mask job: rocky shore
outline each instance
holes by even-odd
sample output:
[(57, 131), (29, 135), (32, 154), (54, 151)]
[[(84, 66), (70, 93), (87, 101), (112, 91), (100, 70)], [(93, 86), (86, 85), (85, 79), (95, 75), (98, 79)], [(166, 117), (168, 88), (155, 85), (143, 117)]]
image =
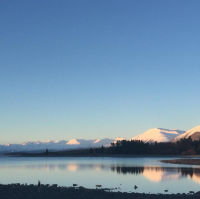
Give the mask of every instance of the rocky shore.
[(39, 188), (35, 185), (25, 185), (15, 184), (12, 184), (8, 185), (0, 185), (0, 198), (3, 199), (113, 199), (111, 198), (118, 199), (130, 199), (134, 198), (141, 199), (164, 199), (178, 199), (191, 198), (191, 199), (195, 198), (195, 199), (200, 197), (200, 192), (189, 194), (145, 194), (135, 193), (117, 192), (113, 192), (108, 189), (87, 189), (83, 187), (57, 187), (57, 185), (53, 185), (51, 186), (47, 185), (43, 185)]
[(160, 161), (164, 163), (179, 164), (194, 165), (200, 165), (200, 159), (175, 159), (171, 160), (162, 160)]

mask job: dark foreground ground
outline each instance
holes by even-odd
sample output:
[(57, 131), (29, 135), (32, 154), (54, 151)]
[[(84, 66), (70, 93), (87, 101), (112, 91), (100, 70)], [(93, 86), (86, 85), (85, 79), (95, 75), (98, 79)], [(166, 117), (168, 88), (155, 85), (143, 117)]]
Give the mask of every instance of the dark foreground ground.
[(174, 194), (170, 195), (160, 194), (144, 194), (132, 193), (110, 192), (108, 189), (107, 191), (102, 189), (87, 189), (82, 187), (78, 188), (70, 187), (40, 186), (40, 191), (37, 186), (31, 185), (26, 186), (24, 185), (17, 185), (11, 184), (13, 185), (0, 185), (0, 198), (3, 199), (124, 199), (135, 199), (133, 198), (142, 199), (154, 199), (162, 198), (160, 199), (166, 198), (167, 199), (192, 198), (196, 198), (194, 199), (200, 198), (200, 191), (199, 193), (189, 194)]
[(200, 165), (200, 159), (174, 159), (170, 160), (161, 160), (161, 162), (175, 164), (179, 164), (194, 165)]

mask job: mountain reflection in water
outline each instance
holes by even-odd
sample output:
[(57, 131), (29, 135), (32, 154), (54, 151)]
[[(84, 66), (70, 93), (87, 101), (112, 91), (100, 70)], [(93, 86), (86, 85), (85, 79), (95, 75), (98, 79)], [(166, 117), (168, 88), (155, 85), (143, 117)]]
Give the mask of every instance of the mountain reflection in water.
[(171, 179), (176, 180), (177, 178), (177, 180), (181, 178), (186, 177), (190, 178), (199, 183), (200, 183), (200, 169), (196, 168), (190, 168), (162, 167), (129, 167), (117, 166), (113, 167), (112, 165), (111, 169), (113, 172), (117, 172), (119, 174), (125, 174), (142, 175), (151, 181), (158, 182)]
[(55, 170), (67, 170), (71, 172), (90, 170), (101, 171), (101, 170), (114, 172), (118, 174), (127, 175), (141, 175), (153, 182), (159, 182), (167, 180), (177, 180), (181, 178), (189, 178), (200, 184), (200, 168), (174, 167), (167, 167), (145, 166), (137, 166), (133, 167), (129, 166), (98, 164), (84, 164), (70, 163), (68, 164), (32, 164), (24, 165), (20, 164), (8, 165), (2, 165), (1, 164), (0, 169), (12, 169), (33, 170), (44, 170), (48, 171)]

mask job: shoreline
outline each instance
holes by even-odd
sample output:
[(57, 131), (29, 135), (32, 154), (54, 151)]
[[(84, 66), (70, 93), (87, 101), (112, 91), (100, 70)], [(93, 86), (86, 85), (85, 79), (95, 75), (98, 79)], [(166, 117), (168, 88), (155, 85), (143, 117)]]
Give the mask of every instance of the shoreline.
[(133, 193), (121, 192), (111, 192), (112, 189), (90, 189), (82, 187), (83, 186), (77, 187), (60, 187), (56, 185), (57, 184), (51, 186), (47, 185), (41, 185), (39, 189), (36, 185), (23, 185), (25, 184), (20, 185), (19, 183), (16, 183), (12, 184), (4, 185), (0, 184), (0, 188), (1, 198), (4, 199), (36, 199), (34, 198), (41, 199), (61, 199), (65, 198), (70, 199), (108, 199), (112, 198), (119, 199), (125, 198), (130, 199), (135, 198), (139, 199), (152, 198), (158, 199), (161, 198), (168, 199), (189, 198), (193, 199), (194, 198), (199, 198), (200, 196), (200, 191), (195, 193), (181, 194), (180, 193), (174, 194), (153, 194), (137, 193), (131, 192)]
[(160, 160), (160, 162), (166, 163), (170, 164), (168, 163), (173, 164), (177, 164), (192, 165), (197, 165), (195, 166), (200, 165), (200, 159), (173, 159), (171, 160)]
[(4, 154), (0, 155), (0, 156), (5, 157), (105, 157), (110, 158), (114, 157), (125, 158), (138, 158), (142, 157), (147, 158), (155, 157), (159, 157), (163, 158), (167, 157), (178, 158), (176, 157), (183, 158), (200, 158), (200, 155), (123, 155), (125, 154), (117, 155), (110, 155), (112, 154), (106, 155), (96, 155), (98, 154), (92, 155), (83, 155), (67, 154), (61, 155), (63, 154), (52, 154), (46, 155), (43, 153), (11, 153), (7, 153), (9, 154)]

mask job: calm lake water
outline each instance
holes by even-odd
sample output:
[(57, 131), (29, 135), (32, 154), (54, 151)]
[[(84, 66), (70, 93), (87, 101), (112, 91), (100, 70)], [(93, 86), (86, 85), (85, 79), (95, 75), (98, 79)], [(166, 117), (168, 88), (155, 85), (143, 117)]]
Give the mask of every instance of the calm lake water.
[[(92, 157), (91, 158), (63, 157), (55, 158), (47, 157), (49, 158), (29, 157), (0, 157), (0, 184), (20, 183), (37, 184), (38, 179), (43, 184), (57, 184), (60, 186), (71, 186), (75, 183), (86, 188), (96, 188), (96, 185), (102, 185), (103, 188), (117, 188), (116, 191), (126, 192), (153, 193), (165, 193), (164, 190), (168, 190), (168, 193), (187, 193), (190, 191), (200, 191), (200, 167), (194, 166), (161, 163), (159, 160), (168, 159), (175, 159), (173, 158), (154, 158), (156, 157), (148, 158), (104, 158), (100, 157), (96, 158)], [(133, 185), (137, 185), (138, 188), (135, 190)]]

